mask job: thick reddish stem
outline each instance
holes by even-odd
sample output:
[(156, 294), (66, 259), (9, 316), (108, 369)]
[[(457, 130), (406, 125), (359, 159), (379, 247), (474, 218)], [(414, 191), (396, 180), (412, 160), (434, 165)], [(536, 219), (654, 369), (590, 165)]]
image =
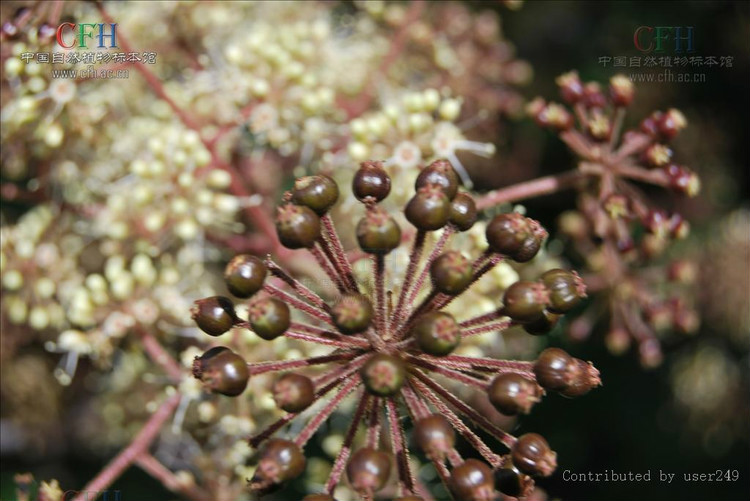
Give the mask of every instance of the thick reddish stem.
[(267, 282), (264, 284), (263, 289), (270, 294), (277, 297), (297, 309), (317, 319), (330, 325), (333, 325), (329, 314), (321, 308), (311, 305), (295, 297)]
[(463, 338), (486, 333), (491, 332), (503, 331), (508, 329), (512, 323), (509, 319), (500, 319), (486, 324), (468, 329), (463, 329), (461, 333), (462, 337)]
[(319, 339), (321, 339), (321, 344), (329, 344), (325, 342), (331, 340), (346, 343), (348, 348), (355, 347), (366, 348), (371, 345), (365, 340), (359, 337), (349, 336), (345, 336), (337, 332), (295, 322), (292, 322), (290, 326), (291, 330), (306, 334), (315, 336)]
[(411, 364), (422, 367), (428, 370), (445, 376), (451, 380), (456, 381), (478, 388), (482, 390), (486, 390), (488, 385), (488, 381), (465, 374), (457, 370), (453, 370), (412, 355), (408, 355), (407, 358)]
[(359, 353), (348, 351), (347, 352), (295, 360), (248, 363), (250, 376), (270, 372), (274, 372), (293, 369), (302, 367), (306, 367), (340, 361), (351, 360)]
[(183, 377), (183, 373), (179, 365), (175, 360), (162, 346), (156, 338), (141, 325), (137, 324), (135, 328), (136, 333), (140, 336), (144, 349), (151, 359), (163, 368), (173, 381), (179, 381)]
[(99, 493), (105, 490), (130, 466), (146, 451), (158, 435), (163, 424), (168, 420), (175, 410), (181, 398), (180, 394), (176, 392), (165, 400), (144, 425), (129, 445), (123, 450), (93, 479), (78, 494), (72, 501), (92, 501), (98, 497)]
[(477, 199), (476, 203), (477, 209), (482, 210), (498, 205), (522, 200), (543, 195), (554, 193), (573, 186), (580, 180), (587, 176), (578, 170), (572, 170), (560, 174), (542, 177), (529, 181), (513, 185), (487, 193)]
[(207, 501), (212, 499), (212, 494), (195, 485), (188, 485), (180, 480), (176, 475), (150, 454), (143, 454), (136, 459), (136, 464), (153, 477), (161, 482), (163, 486), (172, 491), (182, 495), (193, 501)]
[(326, 303), (320, 296), (296, 279), (292, 277), (289, 273), (276, 263), (268, 256), (264, 261), (270, 273), (284, 282), (288, 285), (300, 296), (319, 308), (325, 309)]

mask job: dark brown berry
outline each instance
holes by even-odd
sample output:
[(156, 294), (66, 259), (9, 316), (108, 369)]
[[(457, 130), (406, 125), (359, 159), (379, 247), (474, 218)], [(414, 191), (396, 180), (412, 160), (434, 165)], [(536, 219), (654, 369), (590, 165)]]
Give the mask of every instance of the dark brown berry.
[(473, 276), (472, 263), (458, 251), (449, 251), (444, 253), (434, 260), (430, 267), (430, 271), (433, 287), (439, 292), (450, 295), (456, 295), (462, 292), (471, 284)]
[(440, 159), (435, 161), (428, 166), (422, 169), (416, 180), (415, 185), (416, 190), (429, 185), (434, 185), (438, 186), (443, 190), (447, 197), (451, 200), (456, 196), (459, 184), (459, 179), (455, 171), (449, 161)]
[(253, 484), (260, 484), (263, 488), (269, 484), (273, 484), (277, 485), (289, 480), (296, 478), (304, 472), (306, 463), (306, 459), (300, 447), (293, 442), (288, 440), (277, 438), (271, 438), (266, 443), (260, 453), (258, 466), (252, 481)]
[(320, 216), (324, 214), (337, 202), (339, 195), (339, 191), (337, 183), (329, 177), (324, 175), (316, 175), (312, 176), (307, 176), (296, 179), (292, 192), (292, 202), (298, 205), (302, 205), (308, 207)]
[(529, 475), (537, 475), (548, 476), (552, 474), (557, 466), (556, 459), (556, 454), (550, 449), (546, 440), (541, 436), (535, 433), (529, 433), (519, 437), (511, 450), (511, 456), (514, 464), (518, 470)]
[(525, 281), (519, 281), (514, 283), (506, 289), (503, 299), (503, 312), (514, 320), (522, 322), (528, 322), (533, 321), (542, 315), (546, 307), (549, 303), (549, 292), (543, 284), (537, 282)]
[(391, 458), (387, 453), (379, 451), (369, 447), (365, 447), (358, 450), (353, 454), (348, 463), (346, 468), (347, 476), (351, 485), (357, 492), (371, 494), (383, 488), (389, 478), (391, 466)]
[(547, 236), (546, 230), (536, 221), (527, 217), (526, 220), (531, 230), (531, 235), (526, 238), (520, 247), (515, 253), (510, 255), (511, 259), (517, 262), (522, 263), (528, 262), (538, 254), (542, 244)]
[(309, 494), (302, 499), (302, 501), (336, 501), (336, 499), (331, 496), (332, 495), (324, 494)]
[(495, 501), (497, 494), (494, 487), (494, 479), (492, 469), (481, 461), (474, 459), (468, 459), (460, 465), (454, 468), (451, 474), (450, 483), (451, 490), (456, 498), (465, 501)]
[(383, 167), (382, 162), (363, 162), (354, 177), (352, 185), (353, 193), (358, 200), (362, 201), (369, 197), (378, 202), (386, 198), (390, 191), (391, 187), (391, 179)]
[(519, 263), (524, 263), (529, 261), (537, 255), (541, 247), (542, 240), (533, 235), (527, 238), (517, 252), (510, 257), (515, 261)]
[(546, 308), (539, 317), (522, 325), (523, 329), (528, 333), (534, 335), (541, 335), (546, 334), (555, 328), (559, 321), (561, 315), (551, 312)]
[(417, 420), (414, 425), (414, 438), (415, 442), (424, 452), (428, 457), (440, 460), (454, 448), (456, 438), (454, 429), (448, 420), (441, 414), (433, 414)]
[(210, 335), (215, 336), (221, 335), (228, 331), (238, 320), (232, 301), (228, 298), (221, 296), (213, 296), (204, 299), (196, 300), (191, 308), (191, 316), (201, 330)]
[(405, 214), (408, 221), (421, 231), (433, 231), (442, 228), (447, 223), (450, 216), (450, 200), (439, 186), (435, 185), (426, 185), (420, 188), (415, 195), (409, 201), (405, 209)]
[(229, 262), (225, 269), (224, 276), (225, 282), (231, 294), (237, 297), (244, 298), (248, 298), (257, 292), (262, 288), (267, 273), (267, 269), (262, 260), (254, 256), (244, 254), (236, 256)]
[(374, 312), (372, 305), (369, 299), (362, 294), (354, 293), (347, 293), (342, 295), (335, 305), (331, 309), (331, 316), (334, 323), (339, 330), (344, 334), (354, 334), (364, 332), (370, 325)]
[(203, 382), (205, 386), (212, 392), (230, 396), (238, 396), (245, 390), (249, 377), (249, 370), (246, 362), (242, 357), (225, 347), (213, 347), (199, 357), (195, 357), (192, 368), (193, 376)]
[(564, 313), (569, 311), (576, 306), (585, 295), (585, 286), (580, 278), (575, 272), (559, 269), (554, 269), (546, 271), (541, 277), (541, 280), (549, 291), (549, 297), (550, 303), (548, 309), (554, 313)]
[(444, 312), (437, 311), (424, 314), (420, 316), (415, 320), (411, 330), (411, 334), (416, 340), (421, 350), (426, 353), (435, 356), (445, 356), (452, 352), (458, 345), (461, 339), (461, 333), (458, 325), (452, 315)]
[(314, 384), (310, 378), (301, 374), (293, 373), (286, 373), (275, 381), (272, 389), (274, 400), (279, 408), (290, 413), (296, 413), (302, 411), (311, 405), (314, 400), (315, 394)]
[(291, 249), (308, 248), (313, 247), (315, 243), (319, 238), (321, 233), (320, 222), (319, 216), (311, 209), (305, 206), (290, 204), (284, 204), (277, 209), (276, 226), (278, 236), (281, 243), (286, 247)]
[(487, 391), (490, 402), (502, 413), (510, 416), (520, 414), (518, 413), (528, 414), (535, 403), (539, 401), (542, 391), (540, 387), (534, 382), (518, 374), (512, 373), (506, 373), (496, 376), (490, 384)]
[(365, 387), (369, 392), (378, 396), (391, 396), (397, 393), (403, 385), (406, 377), (406, 371), (403, 361), (399, 358), (389, 355), (380, 353), (372, 356), (360, 370), (360, 373)]
[(290, 312), (286, 303), (274, 297), (265, 297), (251, 301), (248, 307), (249, 312), (248, 317), (253, 331), (260, 337), (266, 340), (272, 340), (282, 335), (290, 327)]
[(489, 247), (493, 251), (511, 257), (515, 255), (521, 248), (528, 238), (533, 236), (532, 231), (527, 219), (516, 212), (496, 215), (486, 227), (486, 236)]
[(497, 490), (506, 495), (511, 497), (520, 498), (528, 496), (534, 488), (534, 481), (528, 476), (519, 472), (511, 463), (505, 467), (496, 469), (494, 473), (495, 479), (495, 486)]
[(550, 390), (562, 390), (569, 386), (575, 377), (575, 359), (566, 352), (558, 348), (546, 348), (539, 356), (534, 365), (534, 372), (538, 383), (544, 388)]
[(357, 226), (356, 231), (358, 242), (363, 251), (373, 254), (380, 255), (388, 254), (400, 244), (401, 236), (401, 232), (399, 227), (395, 220), (379, 207), (377, 207), (372, 210), (368, 210), (364, 217), (360, 220)]
[(478, 217), (478, 213), (474, 199), (469, 195), (465, 193), (458, 193), (453, 199), (451, 203), (449, 222), (457, 229), (462, 232), (470, 229), (476, 222)]

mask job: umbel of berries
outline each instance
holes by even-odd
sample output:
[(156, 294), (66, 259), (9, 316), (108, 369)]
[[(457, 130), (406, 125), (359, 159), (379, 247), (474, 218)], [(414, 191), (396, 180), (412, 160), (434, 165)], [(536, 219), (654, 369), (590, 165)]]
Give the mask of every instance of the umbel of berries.
[[(361, 252), (372, 265), (372, 287), (362, 287), (355, 279), (350, 261), (328, 212), (340, 194), (335, 182), (325, 176), (310, 176), (295, 184), (278, 213), (277, 226), (280, 242), (289, 248), (311, 253), (338, 291), (324, 297), (301, 282), (269, 257), (261, 261), (245, 255), (232, 260), (225, 274), (229, 291), (247, 303), (248, 319), (239, 318), (229, 298), (209, 298), (197, 302), (193, 318), (207, 333), (216, 335), (232, 328), (248, 328), (267, 343), (281, 336), (329, 347), (330, 353), (302, 359), (240, 364), (242, 346), (213, 348), (196, 359), (194, 373), (211, 391), (237, 396), (251, 375), (278, 372), (270, 388), (277, 406), (288, 414), (248, 439), (252, 448), (258, 450), (256, 474), (249, 481), (250, 489), (261, 494), (271, 492), (305, 471), (305, 447), (344, 400), (355, 400), (351, 423), (322, 492), (310, 492), (305, 501), (335, 500), (335, 490), (345, 475), (349, 484), (363, 499), (372, 500), (387, 487), (391, 499), (418, 501), (420, 489), (409, 460), (411, 442), (425, 454), (456, 501), (492, 501), (499, 493), (529, 493), (535, 476), (552, 474), (557, 458), (541, 435), (530, 433), (517, 439), (466, 403), (442, 382), (446, 380), (485, 391), (493, 404), (504, 414), (526, 414), (548, 389), (570, 397), (582, 394), (600, 383), (594, 367), (559, 350), (544, 352), (537, 361), (519, 361), (454, 355), (465, 337), (483, 334), (500, 335), (512, 325), (520, 325), (536, 335), (552, 328), (558, 317), (577, 305), (586, 293), (576, 273), (554, 269), (534, 281), (521, 281), (510, 287), (493, 312), (472, 318), (454, 317), (444, 309), (505, 258), (528, 262), (538, 252), (546, 234), (537, 222), (515, 213), (493, 217), (487, 228), (488, 250), (473, 257), (449, 250), (451, 235), (468, 230), (479, 217), (472, 196), (459, 191), (458, 179), (449, 162), (442, 160), (426, 166), (416, 180), (413, 196), (403, 209), (414, 239), (404, 244), (397, 218), (380, 205), (390, 191), (390, 179), (378, 162), (365, 162), (354, 176), (353, 190), (363, 207), (356, 233)], [(400, 245), (410, 245), (408, 266), (398, 288), (385, 282), (388, 255)], [(459, 437), (477, 451), (477, 458), (464, 458), (457, 448)], [(291, 437), (284, 425), (300, 419)], [(485, 430), (488, 443), (471, 428), (472, 424)], [(413, 425), (413, 438), (408, 441), (404, 426)], [(439, 239), (427, 239), (428, 232), (442, 231)], [(366, 429), (362, 440), (355, 440), (361, 427)], [(234, 368), (240, 378), (228, 377)], [(395, 476), (397, 486), (387, 486)], [(437, 241), (430, 249), (425, 242)]]

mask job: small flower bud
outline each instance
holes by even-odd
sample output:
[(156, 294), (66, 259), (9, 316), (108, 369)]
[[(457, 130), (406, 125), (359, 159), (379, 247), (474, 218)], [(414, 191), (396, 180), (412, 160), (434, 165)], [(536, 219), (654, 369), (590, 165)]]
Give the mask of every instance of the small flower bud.
[(583, 96), (584, 91), (582, 83), (577, 72), (575, 71), (571, 71), (557, 77), (555, 81), (559, 88), (562, 97), (564, 101), (570, 104), (576, 104)]
[(620, 107), (625, 107), (630, 105), (634, 96), (634, 86), (631, 80), (627, 76), (620, 74), (613, 76), (610, 80), (610, 96), (614, 105)]

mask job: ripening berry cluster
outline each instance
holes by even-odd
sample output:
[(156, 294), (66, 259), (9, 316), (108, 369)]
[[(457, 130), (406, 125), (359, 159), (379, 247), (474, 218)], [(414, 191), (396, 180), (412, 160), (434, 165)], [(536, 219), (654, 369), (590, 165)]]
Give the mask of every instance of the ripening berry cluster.
[[(481, 389), (498, 410), (507, 415), (526, 414), (548, 389), (569, 397), (581, 396), (600, 383), (597, 369), (557, 348), (546, 349), (535, 362), (457, 356), (454, 352), (463, 339), (483, 333), (500, 333), (515, 324), (535, 335), (546, 333), (587, 294), (577, 273), (559, 269), (548, 270), (538, 281), (517, 281), (506, 290), (501, 305), (493, 312), (462, 321), (442, 310), (502, 260), (531, 261), (547, 235), (537, 222), (516, 213), (496, 215), (486, 227), (488, 250), (473, 259), (445, 247), (451, 234), (470, 230), (479, 216), (472, 196), (459, 190), (459, 178), (449, 162), (440, 158), (422, 170), (415, 183), (415, 193), (403, 209), (407, 221), (417, 230), (411, 245), (409, 265), (399, 291), (385, 283), (386, 257), (403, 243), (400, 225), (380, 204), (389, 194), (392, 182), (380, 162), (364, 161), (353, 179), (352, 190), (365, 209), (355, 232), (359, 247), (369, 258), (375, 283), (373, 294), (362, 293), (329, 213), (340, 197), (338, 184), (322, 174), (298, 179), (277, 211), (276, 224), (279, 240), (289, 249), (305, 249), (311, 253), (338, 289), (330, 301), (304, 285), (271, 259), (239, 254), (228, 263), (223, 277), (231, 295), (247, 301), (247, 318), (240, 318), (232, 299), (218, 295), (195, 301), (192, 318), (205, 333), (219, 337), (233, 328), (247, 328), (266, 342), (283, 337), (334, 347), (327, 355), (293, 360), (250, 362), (228, 347), (216, 345), (194, 359), (193, 374), (208, 391), (234, 397), (241, 395), (254, 375), (281, 371), (271, 388), (276, 405), (287, 414), (248, 440), (258, 451), (256, 472), (249, 481), (252, 490), (267, 494), (305, 472), (304, 446), (351, 393), (357, 395), (351, 423), (325, 485), (326, 494), (312, 494), (304, 499), (331, 499), (344, 472), (354, 490), (367, 500), (386, 487), (394, 465), (399, 485), (388, 488), (402, 499), (419, 499), (420, 484), (410, 466), (409, 442), (401, 423), (408, 416), (414, 426), (413, 439), (457, 500), (488, 501), (496, 498), (498, 490), (512, 496), (526, 495), (533, 487), (533, 475), (549, 476), (556, 468), (556, 456), (542, 436), (531, 432), (516, 439), (462, 400), (453, 383)], [(464, 422), (464, 418), (478, 425), (511, 452), (500, 456)], [(282, 438), (276, 433), (300, 415), (308, 420), (293, 438)], [(463, 437), (483, 459), (463, 458), (456, 448), (457, 435)], [(442, 229), (444, 236), (432, 249), (425, 245), (427, 233)], [(366, 429), (364, 444), (355, 439), (360, 426)], [(418, 264), (424, 252), (429, 255), (421, 270)]]

